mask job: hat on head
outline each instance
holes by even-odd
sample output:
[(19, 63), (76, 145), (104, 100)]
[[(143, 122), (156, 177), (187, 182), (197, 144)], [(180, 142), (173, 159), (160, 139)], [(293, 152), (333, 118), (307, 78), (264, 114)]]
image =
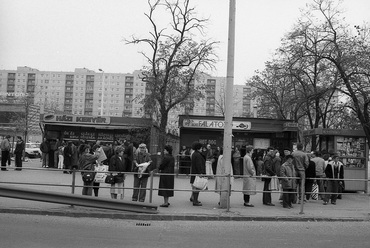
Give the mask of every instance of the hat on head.
[(139, 148), (146, 148), (146, 144), (142, 143), (139, 145)]

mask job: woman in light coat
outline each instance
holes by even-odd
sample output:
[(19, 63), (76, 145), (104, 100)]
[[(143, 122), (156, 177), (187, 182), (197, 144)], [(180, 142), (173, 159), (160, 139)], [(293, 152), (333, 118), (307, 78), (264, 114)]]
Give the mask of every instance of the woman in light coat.
[(244, 206), (249, 207), (253, 207), (255, 206), (249, 203), (250, 199), (250, 195), (255, 195), (256, 193), (256, 173), (254, 165), (251, 156), (252, 156), (253, 148), (252, 146), (247, 146), (246, 149), (246, 154), (243, 159), (243, 173), (245, 177), (243, 178), (243, 182)]
[[(233, 175), (233, 171), (230, 167), (231, 171), (228, 173), (225, 170), (225, 166), (222, 166), (223, 162), (223, 150), (221, 147), (217, 163), (216, 173), (215, 184), (215, 192), (219, 194), (221, 193), (222, 188), (222, 184), (226, 185), (226, 180), (229, 180), (228, 177), (228, 175), (230, 173), (230, 189), (232, 187), (234, 179)], [(231, 191), (230, 190), (230, 195), (231, 195)], [(230, 163), (231, 165), (231, 160)]]

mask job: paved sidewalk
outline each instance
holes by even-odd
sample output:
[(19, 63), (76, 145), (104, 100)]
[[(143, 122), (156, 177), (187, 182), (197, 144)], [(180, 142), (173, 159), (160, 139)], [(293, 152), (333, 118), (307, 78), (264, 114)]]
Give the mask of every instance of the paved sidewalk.
[[(195, 208), (189, 200), (191, 194), (189, 180), (186, 176), (180, 176), (175, 179), (175, 189), (180, 190), (175, 192), (175, 196), (169, 199), (171, 204), (168, 208), (159, 207), (163, 202), (163, 198), (157, 195), (157, 190), (153, 190), (153, 199), (152, 203), (158, 205), (158, 214), (145, 214), (99, 209), (41, 202), (0, 197), (0, 212), (5, 213), (53, 215), (77, 217), (112, 218), (119, 219), (135, 219), (143, 221), (158, 220), (222, 220), (249, 221), (247, 220), (262, 221), (370, 221), (370, 206), (369, 195), (357, 193), (348, 193), (344, 195), (342, 200), (338, 200), (336, 205), (323, 205), (321, 201), (311, 200), (304, 204), (303, 214), (301, 214), (301, 205), (295, 204), (293, 209), (285, 209), (279, 204), (277, 192), (272, 194), (274, 206), (266, 206), (262, 204), (262, 192), (250, 198), (255, 207), (243, 207), (243, 196), (241, 192), (233, 192), (230, 198), (230, 211), (218, 208), (219, 195), (213, 192), (214, 186), (214, 179), (209, 179), (209, 191), (201, 192), (199, 198), (203, 205)], [(8, 171), (0, 171), (0, 185), (7, 186), (12, 185), (18, 188), (25, 188), (67, 193), (71, 193), (72, 176), (56, 170), (49, 170), (41, 167), (38, 158), (24, 163), (24, 167), (35, 169), (33, 170), (14, 171), (12, 166)], [(99, 197), (110, 199), (109, 185), (102, 183), (99, 192)], [(233, 190), (242, 190), (242, 179), (236, 179), (233, 186)], [(133, 186), (133, 176), (128, 174), (124, 186), (129, 188)], [(131, 201), (132, 189), (125, 189), (124, 201)], [(78, 172), (76, 179), (76, 186), (82, 186), (81, 178)], [(154, 177), (153, 188), (158, 188), (159, 177)], [(263, 182), (257, 181), (257, 190), (262, 190)], [(77, 187), (75, 194), (81, 194), (82, 187)], [(34, 185), (39, 183), (46, 184), (53, 184), (59, 186), (39, 185)], [(145, 201), (149, 203), (149, 190)]]

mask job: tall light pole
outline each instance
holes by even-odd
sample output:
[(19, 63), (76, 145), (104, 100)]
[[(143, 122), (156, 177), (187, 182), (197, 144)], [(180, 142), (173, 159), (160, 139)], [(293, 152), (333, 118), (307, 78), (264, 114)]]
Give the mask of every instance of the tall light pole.
[[(226, 90), (225, 111), (225, 120), (223, 142), (223, 152), (222, 175), (229, 175), (231, 172), (231, 156), (232, 134), (233, 105), (233, 91), (234, 75), (235, 33), (235, 24), (236, 4), (236, 0), (230, 0), (229, 11), (229, 19), (228, 42), (227, 72)], [(228, 190), (230, 186), (229, 180), (221, 180), (220, 208), (227, 208), (229, 203), (230, 196), (226, 190)], [(226, 179), (226, 176), (221, 178)]]
[(105, 86), (104, 75), (104, 71), (101, 69), (97, 69), (102, 72), (102, 88), (101, 103), (101, 108), (100, 115), (103, 116), (103, 108), (104, 94), (104, 90), (105, 92), (104, 88)]

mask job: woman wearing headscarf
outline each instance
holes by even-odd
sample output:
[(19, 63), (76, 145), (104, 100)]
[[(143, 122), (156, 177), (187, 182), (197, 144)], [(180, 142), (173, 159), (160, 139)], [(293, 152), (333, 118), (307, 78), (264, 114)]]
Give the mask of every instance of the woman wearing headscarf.
[[(90, 146), (86, 144), (82, 144), (79, 148), (80, 157), (79, 158), (79, 169), (82, 170), (86, 171), (86, 170), (90, 171), (94, 171), (94, 165), (99, 156), (100, 151), (96, 151), (95, 154), (91, 154), (90, 151), (91, 147)], [(87, 195), (91, 196), (92, 194), (93, 186), (93, 182), (94, 180), (86, 182), (85, 180), (83, 183), (82, 195)], [(82, 176), (88, 172), (81, 172)]]
[(169, 144), (164, 147), (164, 157), (162, 162), (159, 166), (159, 173), (168, 174), (170, 175), (160, 175), (158, 196), (159, 195), (164, 197), (164, 204), (160, 205), (162, 207), (167, 207), (171, 204), (168, 201), (169, 197), (173, 197), (174, 195), (174, 177), (173, 173), (174, 173), (175, 160), (172, 154), (172, 148)]
[(111, 198), (113, 199), (117, 199), (117, 196), (120, 195), (120, 199), (124, 199), (124, 188), (123, 190), (125, 176), (123, 172), (127, 171), (126, 170), (126, 165), (125, 161), (123, 157), (124, 149), (124, 147), (120, 146), (116, 146), (114, 149), (114, 155), (110, 158), (109, 167), (109, 171), (113, 171), (114, 180), (114, 184), (111, 185), (110, 194), (111, 192)]

